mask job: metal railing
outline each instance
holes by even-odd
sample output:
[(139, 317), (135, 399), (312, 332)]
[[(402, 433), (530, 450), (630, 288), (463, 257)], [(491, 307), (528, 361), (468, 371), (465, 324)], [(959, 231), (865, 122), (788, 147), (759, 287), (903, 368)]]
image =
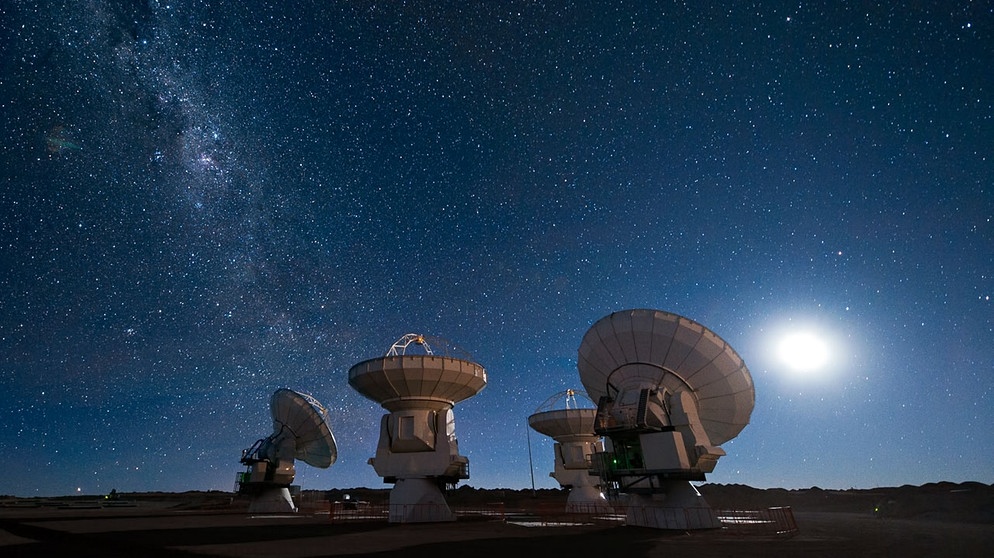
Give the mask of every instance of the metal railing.
[(420, 504), (416, 505), (396, 504), (375, 504), (363, 502), (329, 502), (327, 508), (330, 522), (339, 523), (369, 521), (387, 521), (395, 523), (410, 523), (450, 521), (455, 519), (466, 520), (474, 519), (496, 521), (505, 521), (505, 509), (503, 503), (488, 504), (474, 507), (450, 507), (444, 504)]
[(730, 533), (746, 535), (753, 534), (784, 536), (794, 536), (799, 530), (791, 507), (773, 507), (760, 510), (731, 510), (727, 509), (715, 510), (724, 530)]
[(778, 507), (756, 510), (693, 508), (649, 508), (600, 503), (567, 505), (560, 503), (540, 503), (522, 508), (508, 509), (500, 502), (476, 506), (449, 506), (441, 504), (406, 505), (375, 504), (357, 501), (320, 503), (314, 508), (318, 513), (328, 509), (329, 521), (334, 523), (377, 522), (409, 523), (477, 520), (535, 524), (545, 526), (568, 525), (595, 525), (607, 523), (631, 524), (664, 529), (687, 529), (711, 527), (733, 535), (791, 536), (799, 531), (791, 507)]

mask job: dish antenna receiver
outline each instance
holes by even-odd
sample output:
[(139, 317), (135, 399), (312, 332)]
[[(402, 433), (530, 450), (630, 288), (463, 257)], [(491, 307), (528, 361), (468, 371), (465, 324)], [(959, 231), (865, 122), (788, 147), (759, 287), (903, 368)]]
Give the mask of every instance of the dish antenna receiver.
[(591, 473), (591, 456), (605, 450), (600, 435), (595, 433), (594, 422), (596, 411), (593, 402), (584, 392), (571, 389), (553, 395), (537, 408), (535, 413), (529, 416), (528, 423), (532, 429), (554, 439), (555, 467), (550, 476), (556, 479), (560, 486), (570, 490), (566, 508), (567, 513), (584, 513), (610, 511), (610, 507), (599, 487), (598, 478)]
[(752, 377), (739, 355), (717, 335), (691, 319), (663, 311), (638, 309), (616, 312), (597, 321), (584, 335), (578, 353), (578, 371), (588, 394), (598, 402), (594, 431), (607, 437), (605, 452), (594, 455), (594, 471), (611, 491), (628, 495), (627, 524), (666, 529), (720, 528), (716, 514), (689, 481), (702, 481), (725, 453), (718, 445), (734, 438), (749, 421), (755, 399)]
[[(395, 484), (390, 494), (389, 523), (454, 521), (455, 517), (445, 501), (442, 488), (469, 477), (468, 458), (459, 454), (455, 433), (453, 404), (478, 394), (486, 385), (486, 372), (482, 366), (469, 360), (447, 356), (455, 348), (439, 338), (431, 338), (432, 346), (445, 348), (445, 356), (434, 353), (424, 334), (406, 334), (393, 344), (385, 356), (360, 362), (349, 370), (349, 384), (365, 397), (381, 404), (389, 413), (381, 418), (379, 439), (375, 456), (368, 461), (384, 482)], [(407, 354), (413, 347), (420, 347), (425, 354)]]
[(312, 396), (287, 389), (279, 389), (270, 397), (270, 408), (273, 421), (273, 433), (242, 452), (241, 462), (248, 467), (246, 471), (237, 475), (238, 493), (252, 496), (249, 513), (273, 513), (296, 512), (297, 508), (292, 501), (289, 489), (295, 475), (294, 459), (298, 459), (316, 467), (329, 468), (337, 460), (337, 446), (328, 421), (328, 411)]

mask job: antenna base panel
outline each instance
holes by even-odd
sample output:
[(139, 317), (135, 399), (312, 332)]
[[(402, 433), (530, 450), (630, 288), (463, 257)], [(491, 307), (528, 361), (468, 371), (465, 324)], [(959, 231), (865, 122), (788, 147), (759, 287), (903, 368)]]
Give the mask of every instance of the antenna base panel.
[(689, 482), (675, 480), (666, 482), (660, 491), (650, 496), (637, 493), (629, 494), (626, 512), (626, 524), (636, 526), (658, 529), (687, 531), (691, 530), (718, 529), (722, 526), (717, 514), (695, 488)]
[(268, 487), (264, 490), (255, 493), (248, 509), (249, 513), (263, 513), (267, 514), (280, 513), (296, 513), (298, 509), (293, 501), (288, 487)]
[(450, 522), (456, 519), (455, 514), (451, 511), (446, 502), (438, 480), (425, 478), (407, 478), (397, 480), (395, 485), (390, 494), (390, 506), (388, 522), (396, 523)]

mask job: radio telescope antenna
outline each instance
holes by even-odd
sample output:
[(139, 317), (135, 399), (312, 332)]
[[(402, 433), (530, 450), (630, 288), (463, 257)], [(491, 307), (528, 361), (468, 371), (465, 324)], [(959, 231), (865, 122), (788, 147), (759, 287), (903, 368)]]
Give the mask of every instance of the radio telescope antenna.
[(426, 348), (425, 335), (407, 334), (399, 339), (384, 356), (360, 362), (349, 369), (349, 384), (365, 397), (378, 403), (390, 413), (382, 416), (376, 455), (368, 461), (387, 484), (391, 482), (389, 522), (394, 523), (451, 521), (455, 519), (444, 498), (441, 488), (469, 478), (468, 458), (459, 454), (453, 411), (454, 404), (477, 394), (487, 385), (486, 372), (481, 365), (469, 360), (434, 354), (408, 354), (407, 350), (412, 343)]
[(555, 460), (554, 470), (550, 475), (564, 488), (569, 489), (566, 508), (567, 513), (584, 513), (612, 511), (600, 489), (597, 477), (591, 474), (591, 456), (605, 450), (599, 434), (595, 433), (594, 424), (597, 409), (585, 392), (569, 389), (552, 396), (536, 409), (535, 413), (528, 417), (529, 427), (555, 440), (554, 448)]
[(270, 397), (270, 409), (273, 422), (273, 433), (242, 452), (241, 462), (248, 470), (237, 475), (236, 482), (239, 494), (246, 494), (252, 497), (249, 509), (250, 513), (279, 513), (296, 511), (289, 489), (295, 475), (294, 459), (298, 459), (317, 468), (329, 468), (337, 460), (337, 446), (328, 421), (328, 411), (313, 396), (287, 389), (279, 389)]
[(628, 524), (668, 529), (720, 528), (717, 516), (689, 481), (702, 481), (725, 453), (719, 445), (737, 436), (749, 421), (755, 400), (753, 383), (746, 365), (730, 345), (704, 326), (683, 316), (656, 310), (639, 309), (616, 312), (597, 321), (584, 335), (578, 351), (578, 371), (588, 394), (598, 401), (594, 431), (606, 437), (605, 452), (594, 455), (594, 471), (611, 491), (628, 494)]

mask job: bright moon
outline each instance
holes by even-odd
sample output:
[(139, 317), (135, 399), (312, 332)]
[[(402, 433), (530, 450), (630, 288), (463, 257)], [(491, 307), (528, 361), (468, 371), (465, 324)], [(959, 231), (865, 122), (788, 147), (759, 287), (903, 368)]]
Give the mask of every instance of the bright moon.
[(782, 339), (778, 348), (779, 357), (784, 363), (796, 372), (812, 372), (821, 368), (827, 363), (829, 355), (827, 344), (814, 334), (806, 332), (791, 333)]

